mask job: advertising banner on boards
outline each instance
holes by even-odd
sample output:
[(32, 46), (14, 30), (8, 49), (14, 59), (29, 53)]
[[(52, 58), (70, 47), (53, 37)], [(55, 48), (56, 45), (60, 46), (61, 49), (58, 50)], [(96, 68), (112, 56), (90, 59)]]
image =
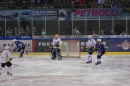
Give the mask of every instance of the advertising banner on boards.
[(116, 9), (108, 8), (104, 9), (100, 8), (95, 8), (91, 9), (59, 9), (59, 14), (58, 16), (59, 20), (65, 20), (63, 21), (74, 20), (87, 20), (85, 19), (90, 20), (99, 20), (99, 16), (100, 18), (100, 20), (112, 20), (112, 16), (115, 20), (127, 19), (126, 18), (127, 15), (129, 18), (130, 14), (130, 9), (128, 8), (114, 8)]
[(31, 9), (33, 10), (27, 10), (29, 9), (25, 10), (0, 10), (0, 19), (6, 19), (4, 18), (14, 20), (18, 20), (19, 17), (20, 20), (24, 20), (22, 19), (26, 18), (26, 20), (30, 20), (32, 18), (40, 20), (38, 21), (45, 19), (44, 17), (46, 17), (46, 19), (52, 19), (50, 20), (55, 19), (57, 19), (58, 14), (58, 10), (52, 9), (54, 10), (47, 9), (35, 10)]
[(123, 39), (124, 38), (120, 39), (122, 38), (118, 39), (112, 39), (108, 40), (110, 41), (110, 45), (109, 45), (111, 53), (112, 52), (130, 52), (130, 39), (129, 38)]
[[(5, 46), (7, 45), (10, 46), (11, 51), (14, 51), (12, 50), (16, 47), (12, 40), (0, 40), (0, 51), (3, 51)], [(25, 50), (30, 51), (31, 53), (32, 49), (33, 46), (32, 45), (32, 40), (18, 40), (24, 43), (26, 47)]]

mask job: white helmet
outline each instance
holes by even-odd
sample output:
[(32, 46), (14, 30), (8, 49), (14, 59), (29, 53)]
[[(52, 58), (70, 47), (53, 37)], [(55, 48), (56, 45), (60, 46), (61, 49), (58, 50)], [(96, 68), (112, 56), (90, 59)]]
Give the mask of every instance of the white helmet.
[(101, 39), (97, 39), (98, 42), (101, 42)]
[(89, 35), (88, 38), (92, 38), (92, 35)]
[(17, 41), (15, 40), (17, 39), (13, 39), (13, 42)]
[(7, 51), (10, 47), (9, 46), (5, 46), (5, 48)]

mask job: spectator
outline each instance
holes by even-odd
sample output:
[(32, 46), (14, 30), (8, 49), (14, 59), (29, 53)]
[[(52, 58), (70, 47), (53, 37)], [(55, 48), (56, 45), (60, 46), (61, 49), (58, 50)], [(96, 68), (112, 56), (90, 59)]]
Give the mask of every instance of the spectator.
[(124, 31), (124, 29), (120, 35), (122, 35), (120, 36), (127, 35)]
[(123, 5), (121, 1), (122, 0), (118, 0), (118, 4), (117, 7), (119, 8), (123, 8)]
[(31, 36), (31, 31), (28, 25), (26, 27), (26, 36)]
[(106, 0), (104, 4), (104, 8), (109, 8), (110, 7), (109, 0)]
[(111, 34), (112, 28), (112, 24), (108, 24), (108, 25), (105, 32), (106, 35), (111, 35), (112, 33)]
[(100, 35), (105, 35), (104, 32), (104, 30), (101, 30), (100, 33)]
[(18, 28), (16, 27), (14, 27), (13, 35), (16, 36), (18, 36)]
[(72, 26), (70, 21), (68, 24), (67, 22), (66, 29), (63, 33), (68, 33), (72, 31)]
[(28, 21), (25, 19), (25, 17), (21, 18), (21, 25), (25, 31), (27, 25), (29, 25)]
[(29, 4), (31, 5), (35, 5), (36, 4), (35, 0), (30, 0)]
[(84, 8), (85, 6), (86, 0), (79, 0), (79, 6), (80, 8)]
[(116, 35), (120, 35), (122, 32), (123, 30), (124, 32), (124, 28), (118, 24), (117, 24), (114, 29), (114, 33), (115, 31)]
[(86, 0), (86, 2), (87, 8), (91, 8), (91, 6), (92, 0)]
[(97, 35), (95, 31), (96, 30), (92, 30), (92, 35)]
[(74, 8), (78, 8), (79, 6), (79, 0), (76, 0), (75, 3), (75, 4)]
[(8, 5), (8, 8), (11, 9), (15, 8), (14, 7), (13, 1), (11, 0), (10, 1)]
[(33, 30), (32, 33), (33, 31), (32, 35), (35, 36), (36, 34), (36, 28), (34, 26), (32, 30)]
[(7, 36), (12, 36), (12, 32), (13, 32), (11, 28), (10, 27), (9, 25), (6, 31)]
[(22, 9), (27, 9), (27, 2), (24, 0), (22, 4)]
[(46, 35), (46, 32), (44, 28), (42, 30), (42, 36)]
[(80, 35), (81, 34), (76, 26), (73, 30), (72, 36), (73, 35)]
[(71, 8), (71, 4), (68, 0), (68, 2), (66, 2), (66, 8)]
[(116, 5), (118, 2), (118, 0), (111, 0), (112, 3), (113, 1)]
[(116, 8), (117, 7), (114, 1), (112, 1), (111, 8)]
[(66, 3), (64, 2), (66, 1), (62, 0), (59, 4), (59, 8), (65, 8)]
[(92, 0), (91, 7), (92, 8), (97, 8), (97, 2), (98, 4), (97, 0)]
[(44, 8), (48, 8), (48, 6), (46, 2), (43, 7)]
[(4, 36), (4, 31), (0, 25), (0, 36)]
[(72, 8), (74, 8), (75, 2), (75, 0), (72, 0), (71, 3)]
[(49, 4), (48, 8), (54, 8), (53, 3), (54, 5), (54, 0), (48, 0), (48, 6)]
[(125, 7), (130, 7), (130, 0), (125, 0)]
[(48, 0), (35, 0), (35, 4), (38, 5), (42, 5), (48, 2), (45, 2)]
[(24, 31), (23, 27), (20, 27), (19, 33), (20, 31), (20, 36), (25, 36), (25, 29)]
[(103, 5), (105, 2), (105, 0), (98, 0), (98, 4)]
[(71, 11), (70, 10), (66, 10), (65, 20), (71, 20)]

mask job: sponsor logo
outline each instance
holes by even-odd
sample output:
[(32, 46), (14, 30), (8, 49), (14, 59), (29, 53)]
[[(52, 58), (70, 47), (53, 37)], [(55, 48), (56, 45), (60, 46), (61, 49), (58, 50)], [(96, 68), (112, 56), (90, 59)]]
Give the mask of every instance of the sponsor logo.
[(121, 47), (122, 47), (122, 49), (126, 50), (130, 49), (130, 42), (129, 42), (126, 40), (119, 45), (116, 46)]

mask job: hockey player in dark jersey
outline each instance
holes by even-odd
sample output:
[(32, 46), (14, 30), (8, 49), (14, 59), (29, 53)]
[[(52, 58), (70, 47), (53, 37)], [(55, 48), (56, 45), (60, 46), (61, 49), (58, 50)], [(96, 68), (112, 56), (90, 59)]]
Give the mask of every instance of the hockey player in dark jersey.
[[(19, 41), (18, 42), (15, 38), (13, 41), (14, 42), (16, 46), (14, 50), (12, 51), (16, 51), (16, 49), (18, 53), (19, 51), (19, 57), (23, 57), (24, 52), (25, 48), (25, 46), (23, 42)], [(26, 53), (27, 54), (28, 54), (27, 50)]]
[(101, 39), (97, 39), (96, 49), (98, 52), (97, 59), (97, 63), (94, 64), (97, 65), (101, 64), (101, 59), (102, 55), (106, 54), (105, 53), (108, 48), (106, 46), (106, 44), (105, 46), (102, 42), (101, 44)]

